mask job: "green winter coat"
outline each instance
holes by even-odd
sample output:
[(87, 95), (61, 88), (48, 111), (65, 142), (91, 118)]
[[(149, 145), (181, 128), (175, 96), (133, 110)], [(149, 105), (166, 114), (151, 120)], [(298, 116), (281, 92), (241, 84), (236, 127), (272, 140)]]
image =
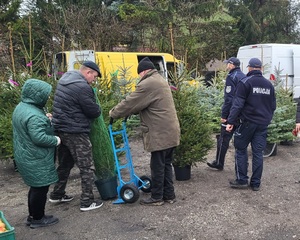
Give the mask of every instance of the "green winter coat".
[(58, 140), (53, 134), (53, 130), (50, 121), (43, 110), (44, 107), (50, 95), (52, 87), (48, 83), (35, 79), (28, 79), (25, 83), (22, 89), (21, 98), (21, 102), (16, 106), (12, 117), (13, 129), (14, 157), (18, 170), (24, 181), (29, 186), (36, 187), (47, 186), (58, 181), (58, 178), (54, 162), (55, 150)]

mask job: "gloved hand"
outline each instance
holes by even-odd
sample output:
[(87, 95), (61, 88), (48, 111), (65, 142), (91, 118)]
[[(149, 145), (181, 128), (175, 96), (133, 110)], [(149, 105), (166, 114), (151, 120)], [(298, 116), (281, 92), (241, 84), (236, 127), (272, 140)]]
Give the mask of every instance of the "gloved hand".
[(113, 110), (112, 108), (109, 112), (109, 113), (110, 118)]

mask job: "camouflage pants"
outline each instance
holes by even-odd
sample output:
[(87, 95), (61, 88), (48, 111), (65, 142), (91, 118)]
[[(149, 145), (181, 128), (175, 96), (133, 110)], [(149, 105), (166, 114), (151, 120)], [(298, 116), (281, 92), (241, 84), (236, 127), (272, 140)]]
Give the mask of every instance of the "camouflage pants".
[(94, 177), (94, 173), (95, 169), (93, 164), (92, 153), (92, 146), (89, 137), (88, 133), (72, 134), (60, 132), (57, 134), (61, 139), (61, 144), (58, 148), (58, 164), (57, 171), (59, 180), (54, 187), (54, 189), (50, 196), (53, 198), (59, 198), (64, 196), (67, 183), (71, 170), (76, 163), (80, 171), (82, 192), (81, 197), (81, 205), (89, 205), (93, 202), (94, 198), (93, 191)]

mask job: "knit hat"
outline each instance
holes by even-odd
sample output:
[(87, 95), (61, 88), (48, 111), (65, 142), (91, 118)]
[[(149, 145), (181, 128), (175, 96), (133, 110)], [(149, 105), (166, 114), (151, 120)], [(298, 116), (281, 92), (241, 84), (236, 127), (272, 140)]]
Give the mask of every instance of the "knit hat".
[(92, 61), (86, 61), (81, 64), (97, 72), (98, 73), (98, 77), (101, 77), (101, 74), (98, 66)]
[(152, 63), (148, 57), (143, 58), (140, 62), (139, 62), (137, 70), (138, 74), (139, 74), (143, 71), (150, 69), (155, 69), (155, 67), (153, 63)]
[(239, 59), (234, 57), (230, 57), (229, 59), (224, 61), (224, 63), (230, 63), (238, 67), (240, 66), (240, 60)]
[(261, 68), (262, 66), (262, 62), (257, 58), (251, 58), (247, 67), (257, 68)]

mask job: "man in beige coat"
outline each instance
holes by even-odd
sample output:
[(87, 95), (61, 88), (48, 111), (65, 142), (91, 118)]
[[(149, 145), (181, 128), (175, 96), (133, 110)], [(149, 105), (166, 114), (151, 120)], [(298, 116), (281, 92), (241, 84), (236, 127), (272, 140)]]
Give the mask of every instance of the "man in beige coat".
[(164, 202), (173, 203), (176, 201), (173, 183), (173, 170), (172, 168), (173, 154), (175, 147), (179, 145), (180, 137), (180, 128), (172, 95), (170, 88), (167, 82), (158, 72), (153, 64), (147, 56), (139, 62), (138, 69), (138, 73), (141, 78), (134, 91), (116, 106), (110, 110), (109, 115), (114, 119), (126, 117), (131, 115), (139, 113), (141, 122), (141, 128), (143, 135), (143, 141), (145, 150), (152, 153), (150, 162), (152, 183), (151, 197), (140, 201), (141, 204), (148, 205), (163, 205)]

